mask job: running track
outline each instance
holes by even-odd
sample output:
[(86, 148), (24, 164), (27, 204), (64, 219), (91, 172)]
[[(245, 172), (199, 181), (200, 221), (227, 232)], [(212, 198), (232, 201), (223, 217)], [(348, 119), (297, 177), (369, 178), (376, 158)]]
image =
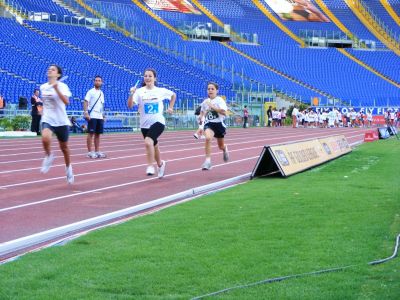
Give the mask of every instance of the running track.
[(86, 158), (86, 136), (74, 136), (70, 138), (71, 157), (75, 175), (75, 184), (69, 186), (66, 182), (64, 162), (55, 137), (52, 144), (56, 158), (52, 168), (45, 176), (39, 172), (44, 153), (39, 138), (31, 139), (0, 139), (0, 244), (5, 242), (122, 209), (214, 182), (223, 180), (251, 172), (264, 145), (303, 140), (340, 134), (345, 134), (350, 144), (363, 141), (365, 130), (356, 128), (324, 129), (259, 128), (229, 129), (225, 143), (229, 145), (230, 161), (225, 164), (222, 159), (222, 152), (218, 150), (214, 140), (212, 151), (213, 170), (201, 171), (200, 167), (204, 159), (204, 142), (193, 138), (191, 131), (165, 132), (160, 139), (160, 147), (163, 159), (167, 161), (166, 174), (162, 180), (155, 176), (151, 177), (145, 175), (145, 158), (142, 137), (136, 133), (103, 135), (100, 148), (109, 155), (107, 159), (97, 159), (93, 160)]

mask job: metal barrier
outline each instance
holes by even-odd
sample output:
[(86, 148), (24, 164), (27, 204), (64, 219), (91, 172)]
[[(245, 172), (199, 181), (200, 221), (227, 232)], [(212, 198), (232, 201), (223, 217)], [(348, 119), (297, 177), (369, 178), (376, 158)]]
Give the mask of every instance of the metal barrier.
[[(186, 114), (174, 113), (170, 115), (165, 113), (166, 123), (166, 130), (176, 130), (181, 129), (194, 130), (198, 128), (197, 116), (195, 116), (193, 112), (187, 112)], [(107, 127), (107, 120), (121, 120), (122, 126), (133, 129), (132, 131), (140, 131), (140, 115), (136, 112), (115, 112), (109, 111), (105, 113), (105, 118), (106, 122), (105, 127)], [(0, 119), (5, 118), (10, 120), (18, 116), (30, 116), (30, 110), (22, 110), (10, 108), (8, 109), (0, 109)], [(236, 114), (228, 116), (225, 120), (226, 125), (229, 127), (235, 127), (242, 126), (242, 117)], [(69, 118), (74, 117), (81, 123), (83, 122), (83, 111), (67, 111)]]

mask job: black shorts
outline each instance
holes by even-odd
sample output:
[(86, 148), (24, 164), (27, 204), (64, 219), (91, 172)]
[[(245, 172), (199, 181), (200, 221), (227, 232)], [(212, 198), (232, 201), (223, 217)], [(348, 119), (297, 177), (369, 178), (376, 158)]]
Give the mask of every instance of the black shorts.
[(141, 128), (141, 131), (144, 138), (148, 137), (152, 139), (154, 141), (154, 145), (156, 145), (158, 144), (158, 140), (157, 140), (164, 130), (166, 126), (159, 122), (156, 122), (148, 128)]
[(104, 131), (104, 121), (103, 119), (99, 119), (91, 118), (88, 122), (88, 132), (94, 134), (92, 133), (98, 134), (102, 134)]
[(60, 126), (53, 126), (47, 123), (44, 122), (40, 125), (42, 125), (42, 131), (46, 128), (50, 129), (57, 137), (57, 139), (61, 142), (67, 142), (69, 137), (69, 127), (68, 125)]
[(211, 129), (214, 133), (214, 137), (217, 138), (224, 138), (224, 137), (226, 134), (226, 128), (222, 122), (209, 122), (204, 125), (204, 131), (207, 129)]

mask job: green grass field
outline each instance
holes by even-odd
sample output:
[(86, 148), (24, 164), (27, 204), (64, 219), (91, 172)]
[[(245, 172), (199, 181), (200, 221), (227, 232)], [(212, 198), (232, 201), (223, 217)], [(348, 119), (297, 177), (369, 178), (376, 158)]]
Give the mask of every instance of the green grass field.
[(400, 231), (400, 142), (392, 139), (362, 145), (348, 155), (322, 166), (286, 179), (276, 178), (259, 179), (146, 216), (135, 219), (123, 224), (94, 232), (61, 247), (54, 247), (24, 256), (19, 260), (0, 266), (0, 299), (187, 299), (232, 286), (249, 283), (269, 278), (355, 264), (356, 266), (345, 271), (301, 278), (232, 291), (213, 298), (232, 299), (400, 299), (400, 257), (378, 266), (367, 266), (367, 262), (393, 254), (394, 238)]

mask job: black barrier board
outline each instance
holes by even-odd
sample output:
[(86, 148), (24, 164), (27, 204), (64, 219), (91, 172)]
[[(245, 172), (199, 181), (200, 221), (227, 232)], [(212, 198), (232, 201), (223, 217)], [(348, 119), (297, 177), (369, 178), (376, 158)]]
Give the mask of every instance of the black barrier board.
[(378, 128), (379, 135), (379, 139), (386, 139), (390, 137), (390, 134), (387, 127), (382, 127)]
[(389, 134), (392, 135), (392, 136), (397, 134), (397, 129), (393, 126), (388, 126), (387, 129)]
[(251, 179), (255, 177), (266, 176), (272, 175), (275, 174), (282, 174), (282, 171), (273, 156), (269, 146), (264, 146), (264, 147), (253, 170), (251, 175)]

